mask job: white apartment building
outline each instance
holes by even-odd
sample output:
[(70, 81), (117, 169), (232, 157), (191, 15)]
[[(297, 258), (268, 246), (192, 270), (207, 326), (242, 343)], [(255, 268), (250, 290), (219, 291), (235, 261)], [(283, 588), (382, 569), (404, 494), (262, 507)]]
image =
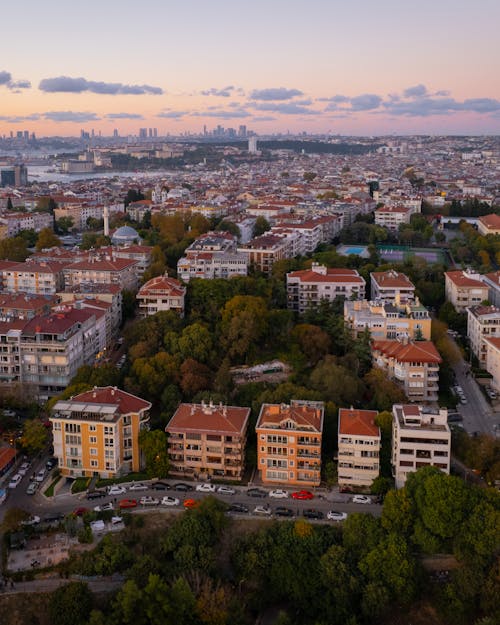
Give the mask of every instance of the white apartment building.
[(486, 370), (492, 375), (491, 386), (498, 391), (500, 391), (500, 337), (492, 337), (485, 339), (486, 350)]
[(477, 305), (484, 301), (489, 299), (489, 286), (482, 275), (470, 269), (445, 272), (445, 290), (446, 300), (453, 304), (453, 305), (458, 312), (464, 312), (468, 307)]
[(340, 490), (350, 490), (357, 488), (368, 490), (374, 479), (379, 476), (380, 463), (379, 458), (380, 453), (381, 437), (380, 429), (375, 422), (378, 412), (370, 410), (363, 410), (340, 408), (338, 422), (338, 482)]
[(490, 303), (495, 306), (500, 307), (500, 271), (495, 271), (497, 272), (492, 272), (482, 275), (482, 279), (484, 283), (488, 288), (488, 294), (487, 298)]
[(469, 339), (470, 348), (479, 361), (481, 367), (486, 368), (487, 350), (486, 339), (493, 337), (500, 337), (500, 309), (495, 306), (482, 306), (480, 305), (467, 308), (467, 335)]
[(97, 284), (115, 284), (119, 286), (121, 290), (137, 291), (138, 281), (136, 267), (137, 261), (125, 258), (119, 258), (113, 259), (109, 256), (103, 257), (97, 255), (86, 260), (79, 261), (66, 266), (63, 271), (65, 284), (65, 288), (69, 289), (82, 283)]
[(38, 212), (29, 212), (27, 213), (8, 213), (0, 214), (0, 225), (6, 226), (6, 237), (13, 237), (25, 230), (34, 230), (36, 233), (45, 228), (53, 228), (54, 223), (54, 219), (52, 215), (48, 213)]
[(197, 238), (185, 251), (185, 256), (178, 260), (177, 269), (178, 277), (186, 283), (193, 278), (209, 279), (220, 278), (230, 278), (237, 275), (248, 275), (248, 261), (247, 256), (237, 250), (235, 237), (228, 232), (209, 232)]
[(309, 308), (313, 308), (319, 305), (322, 300), (331, 302), (340, 297), (346, 299), (364, 299), (366, 282), (356, 270), (337, 268), (328, 268), (323, 265), (313, 262), (310, 270), (303, 270), (287, 273), (287, 305), (289, 309), (294, 310), (302, 314)]
[(400, 206), (384, 206), (374, 210), (375, 220), (375, 224), (386, 228), (392, 231), (398, 231), (401, 224), (409, 224), (413, 212), (410, 207)]
[(370, 274), (371, 282), (371, 299), (384, 302), (400, 302), (402, 303), (415, 300), (415, 287), (406, 275), (392, 269), (384, 272), (373, 272)]
[(387, 376), (399, 384), (403, 389), (409, 401), (430, 403), (438, 401), (439, 377), (439, 366), (442, 360), (432, 341), (421, 341), (375, 340), (372, 344), (372, 355), (374, 364), (386, 372)]
[(447, 474), (450, 472), (451, 446), (451, 433), (447, 421), (447, 409), (432, 409), (420, 405), (396, 404), (393, 407), (392, 451), (391, 459), (396, 488), (401, 488), (405, 485), (408, 474), (416, 471), (420, 468), (428, 466), (435, 466)]
[(140, 288), (136, 296), (139, 304), (139, 315), (142, 319), (158, 312), (171, 310), (177, 313), (182, 317), (184, 316), (184, 307), (186, 288), (177, 280), (170, 277), (166, 274), (151, 279)]
[(67, 263), (58, 263), (36, 262), (28, 260), (22, 263), (18, 263), (10, 267), (7, 267), (1, 270), (3, 289), (8, 292), (13, 293), (27, 293), (41, 295), (51, 295), (62, 289), (64, 285), (64, 279), (63, 270)]

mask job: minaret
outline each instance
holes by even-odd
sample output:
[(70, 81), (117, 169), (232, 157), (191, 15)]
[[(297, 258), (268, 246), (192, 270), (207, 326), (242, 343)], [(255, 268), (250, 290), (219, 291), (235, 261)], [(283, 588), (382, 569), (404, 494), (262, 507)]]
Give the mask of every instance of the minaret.
[(103, 210), (104, 230), (104, 236), (109, 236), (109, 210), (107, 205), (105, 205)]

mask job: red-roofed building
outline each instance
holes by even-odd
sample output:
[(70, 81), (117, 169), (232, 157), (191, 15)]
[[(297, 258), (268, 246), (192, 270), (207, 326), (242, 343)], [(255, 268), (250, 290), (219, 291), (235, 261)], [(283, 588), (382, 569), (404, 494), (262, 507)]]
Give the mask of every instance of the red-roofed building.
[(13, 319), (11, 318), (30, 319), (37, 315), (49, 314), (52, 306), (56, 304), (58, 300), (57, 296), (51, 295), (45, 296), (29, 294), (7, 293), (0, 293), (0, 318)]
[(365, 281), (356, 270), (337, 268), (331, 269), (317, 263), (313, 263), (311, 269), (292, 272), (287, 274), (287, 305), (289, 309), (294, 310), (302, 314), (311, 308), (317, 307), (323, 300), (332, 302), (339, 297), (346, 299), (364, 299), (365, 293)]
[(246, 439), (250, 408), (209, 404), (203, 402), (199, 404), (180, 404), (165, 429), (168, 435), (168, 451), (171, 464), (170, 473), (174, 475), (201, 478), (209, 476), (222, 477), (233, 480), (239, 480), (243, 477)]
[(494, 213), (490, 214), (479, 217), (478, 222), (478, 231), (481, 235), (485, 236), (488, 234), (500, 234), (500, 216)]
[(278, 483), (296, 486), (316, 486), (320, 485), (321, 467), (321, 450), (324, 414), (324, 402), (293, 400), (289, 404), (263, 404), (256, 425), (257, 441), (258, 469), (263, 483)]
[(51, 295), (62, 289), (64, 284), (63, 270), (67, 263), (60, 263), (36, 262), (28, 260), (23, 263), (18, 263), (14, 266), (8, 267), (2, 270), (2, 277), (3, 287), (5, 291), (13, 293), (30, 293), (40, 295)]
[(458, 270), (445, 272), (445, 288), (446, 300), (452, 303), (458, 312), (464, 312), (468, 307), (477, 305), (489, 298), (489, 287), (482, 275), (470, 269)]
[(357, 488), (368, 490), (374, 479), (379, 476), (380, 463), (379, 461), (381, 438), (380, 428), (375, 423), (378, 411), (340, 408), (339, 412), (338, 425), (338, 482), (340, 490), (351, 490)]
[(442, 360), (434, 344), (430, 341), (415, 341), (379, 340), (372, 342), (372, 353), (374, 364), (384, 370), (389, 378), (400, 384), (409, 400), (416, 402), (436, 402), (438, 398), (439, 366)]
[(111, 478), (141, 470), (144, 464), (139, 447), (139, 432), (149, 428), (149, 413), (151, 403), (115, 387), (98, 387), (66, 400), (60, 400), (54, 405), (50, 419), (53, 433), (54, 455), (57, 459), (62, 475), (69, 477), (87, 476), (92, 477)]
[(373, 272), (370, 274), (371, 282), (371, 300), (378, 301), (401, 304), (414, 301), (415, 297), (415, 287), (406, 275), (393, 269), (383, 272)]
[(170, 277), (166, 274), (151, 279), (140, 288), (136, 296), (139, 303), (139, 315), (142, 319), (158, 312), (171, 310), (183, 317), (186, 288), (177, 280)]
[(121, 290), (127, 290), (136, 291), (138, 284), (137, 272), (136, 269), (137, 261), (126, 258), (116, 258), (114, 259), (110, 256), (102, 256), (97, 254), (87, 260), (83, 260), (66, 266), (64, 270), (64, 278), (66, 290), (81, 283), (96, 284), (118, 284)]

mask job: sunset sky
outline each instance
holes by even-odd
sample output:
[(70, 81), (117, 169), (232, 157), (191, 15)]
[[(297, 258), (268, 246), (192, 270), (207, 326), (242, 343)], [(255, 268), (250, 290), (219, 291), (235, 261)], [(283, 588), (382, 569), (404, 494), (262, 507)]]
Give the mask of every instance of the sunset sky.
[(3, 4), (0, 67), (0, 135), (26, 129), (39, 135), (78, 135), (81, 128), (110, 135), (116, 127), (121, 135), (137, 134), (140, 127), (157, 127), (159, 133), (201, 132), (205, 123), (209, 130), (218, 125), (237, 128), (241, 123), (260, 134), (299, 131), (339, 134), (499, 134), (500, 124), (500, 2), (496, 0), (420, 0), (414, 3), (401, 0), (229, 0), (87, 0), (82, 4), (57, 0), (28, 0)]

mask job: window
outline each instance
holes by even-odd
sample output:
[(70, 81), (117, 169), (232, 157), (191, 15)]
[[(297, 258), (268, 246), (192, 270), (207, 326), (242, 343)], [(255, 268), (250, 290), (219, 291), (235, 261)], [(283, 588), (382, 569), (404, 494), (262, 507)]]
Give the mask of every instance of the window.
[(97, 448), (90, 448), (90, 455), (94, 456), (98, 455), (98, 451)]
[(96, 425), (89, 425), (89, 431), (92, 432), (96, 432), (97, 428), (96, 429)]
[(90, 444), (96, 444), (97, 442), (97, 437), (95, 436), (90, 436), (89, 440)]
[(98, 463), (97, 460), (91, 460), (90, 462), (90, 466), (93, 467), (98, 467)]

